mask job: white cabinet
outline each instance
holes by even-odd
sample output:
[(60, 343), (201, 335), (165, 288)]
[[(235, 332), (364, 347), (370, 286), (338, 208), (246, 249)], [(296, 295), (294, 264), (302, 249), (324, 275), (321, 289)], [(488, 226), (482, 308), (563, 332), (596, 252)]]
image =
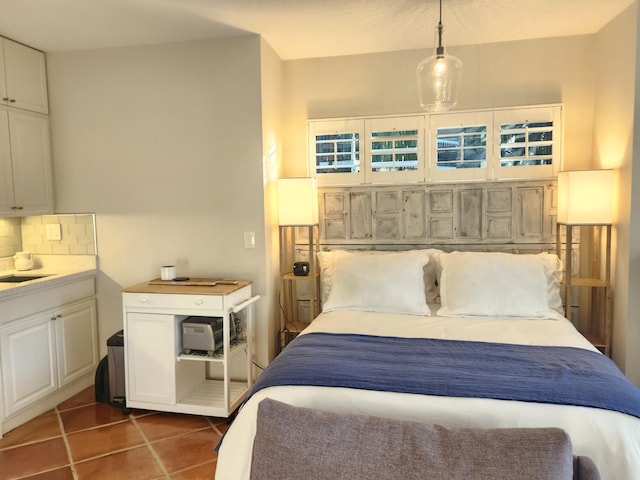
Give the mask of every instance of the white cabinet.
[(174, 331), (175, 327), (174, 315), (130, 312), (126, 317), (127, 359), (127, 373), (128, 389), (126, 397), (129, 402), (148, 402), (162, 404), (176, 404), (175, 372), (176, 368)]
[(65, 306), (54, 312), (51, 319), (55, 322), (58, 369), (58, 380), (61, 387), (70, 383), (88, 373), (92, 373), (98, 361), (98, 341), (96, 304), (95, 299), (91, 299)]
[[(223, 417), (228, 417), (238, 408), (253, 384), (252, 364), (253, 356), (253, 318), (252, 305), (260, 296), (252, 296), (250, 282), (237, 282), (237, 285), (191, 286), (153, 285), (146, 282), (123, 289), (123, 304), (125, 351), (126, 407)], [(208, 353), (182, 351), (182, 321), (192, 318), (211, 317), (222, 318), (221, 347)], [(231, 338), (230, 329), (232, 324), (237, 338)]]
[(12, 322), (0, 329), (1, 355), (2, 362), (5, 415), (8, 416), (66, 385), (85, 374), (93, 371), (98, 362), (97, 337), (97, 324), (95, 300), (91, 299), (79, 303), (65, 306), (57, 310), (38, 314)]
[(48, 113), (48, 104), (45, 53), (26, 46), (4, 38), (0, 38), (0, 104), (41, 113)]
[(98, 363), (97, 321), (94, 278), (90, 276), (47, 288), (43, 288), (35, 292), (10, 297), (0, 302), (0, 369), (1, 375), (0, 434), (14, 428), (60, 403), (93, 383), (95, 369)]
[(0, 216), (44, 214), (53, 213), (53, 189), (48, 118), (46, 116), (31, 114), (4, 109), (0, 109)]
[(0, 330), (1, 355), (3, 375), (4, 415), (8, 416), (55, 391), (58, 386), (54, 324), (51, 320), (51, 314), (47, 313), (32, 316), (13, 323)]

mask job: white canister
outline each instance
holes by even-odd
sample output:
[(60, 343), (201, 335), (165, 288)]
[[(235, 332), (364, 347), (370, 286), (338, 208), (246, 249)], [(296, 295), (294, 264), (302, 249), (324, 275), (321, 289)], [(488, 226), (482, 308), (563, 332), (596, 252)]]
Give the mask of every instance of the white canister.
[(31, 253), (27, 251), (17, 252), (14, 256), (14, 263), (15, 269), (20, 271), (29, 270), (33, 267), (33, 261)]
[(176, 268), (177, 267), (168, 265), (166, 266), (161, 266), (160, 272), (160, 276), (161, 280), (170, 281), (170, 280), (174, 280), (176, 277)]

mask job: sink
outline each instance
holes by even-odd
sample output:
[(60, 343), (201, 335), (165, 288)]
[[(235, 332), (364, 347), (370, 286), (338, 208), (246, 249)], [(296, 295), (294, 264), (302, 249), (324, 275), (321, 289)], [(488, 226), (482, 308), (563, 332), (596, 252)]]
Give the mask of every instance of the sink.
[(0, 277), (0, 283), (19, 283), (39, 279), (45, 277), (49, 275), (10, 275), (5, 277)]

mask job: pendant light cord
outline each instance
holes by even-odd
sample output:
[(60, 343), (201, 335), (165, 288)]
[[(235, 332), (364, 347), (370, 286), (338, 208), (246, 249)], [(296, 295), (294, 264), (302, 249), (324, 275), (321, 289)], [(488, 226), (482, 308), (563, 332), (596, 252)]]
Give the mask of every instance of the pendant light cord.
[(437, 29), (438, 29), (438, 46), (436, 50), (436, 54), (438, 58), (443, 58), (444, 56), (444, 48), (442, 45), (442, 35), (443, 31), (442, 18), (442, 0), (440, 0), (439, 5), (439, 21)]

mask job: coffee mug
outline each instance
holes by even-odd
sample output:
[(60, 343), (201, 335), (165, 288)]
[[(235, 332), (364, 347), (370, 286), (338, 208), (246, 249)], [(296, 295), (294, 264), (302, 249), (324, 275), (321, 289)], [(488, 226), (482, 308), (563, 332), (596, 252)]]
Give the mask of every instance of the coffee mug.
[(161, 280), (170, 281), (170, 280), (174, 280), (176, 277), (176, 267), (174, 266), (162, 266), (160, 270), (160, 276)]

